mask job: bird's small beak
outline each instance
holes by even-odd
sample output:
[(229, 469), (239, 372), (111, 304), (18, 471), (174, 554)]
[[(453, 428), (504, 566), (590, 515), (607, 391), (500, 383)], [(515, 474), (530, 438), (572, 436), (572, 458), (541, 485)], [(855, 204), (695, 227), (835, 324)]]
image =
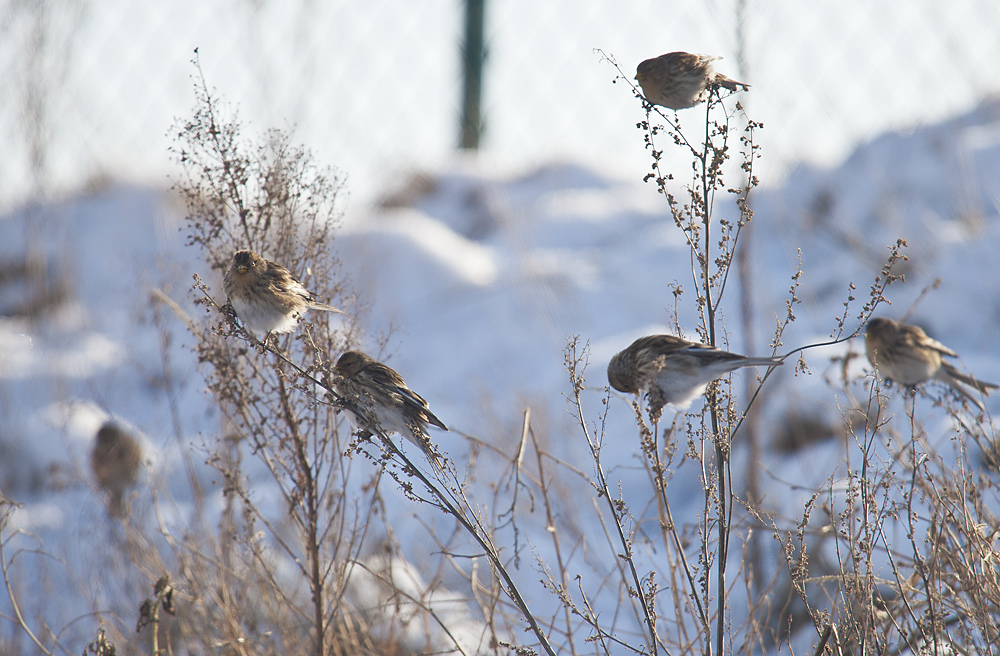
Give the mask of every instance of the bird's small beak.
[(248, 268), (246, 265), (238, 265), (237, 267), (237, 271), (239, 274), (243, 274), (247, 272)]

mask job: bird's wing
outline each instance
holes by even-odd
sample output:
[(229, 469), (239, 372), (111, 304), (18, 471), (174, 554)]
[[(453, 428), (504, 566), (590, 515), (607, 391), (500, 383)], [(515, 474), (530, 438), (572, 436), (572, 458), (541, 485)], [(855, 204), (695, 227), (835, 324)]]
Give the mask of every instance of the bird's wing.
[(405, 405), (414, 410), (427, 422), (446, 431), (448, 430), (447, 426), (429, 410), (429, 406), (426, 400), (418, 394), (406, 386), (396, 387), (396, 391), (402, 396)]
[(704, 67), (716, 58), (707, 56), (689, 53), (680, 52), (678, 53), (672, 53), (672, 65), (676, 67), (676, 72), (685, 75), (697, 73), (704, 69)]
[(373, 382), (397, 393), (403, 401), (404, 405), (415, 411), (428, 422), (444, 430), (448, 430), (444, 423), (431, 412), (426, 400), (407, 386), (402, 377), (390, 367), (378, 362), (373, 362), (366, 369), (366, 373), (372, 378)]
[(674, 52), (664, 56), (678, 74), (689, 75), (702, 73), (712, 62), (722, 58), (721, 57), (701, 54), (696, 54), (684, 52)]
[(645, 375), (654, 374), (669, 360), (679, 361), (683, 360), (691, 367), (709, 365), (716, 363), (740, 360), (744, 360), (744, 356), (731, 353), (709, 345), (690, 341), (670, 335), (653, 335), (636, 340), (631, 347), (638, 356), (636, 360), (639, 364), (648, 363), (654, 366), (655, 371), (645, 371)]
[(662, 334), (660, 335), (651, 335), (637, 339), (629, 348), (635, 352), (648, 351), (655, 356), (669, 355), (678, 353), (687, 350), (713, 349), (713, 347), (693, 342), (671, 335)]
[(897, 339), (900, 344), (905, 346), (919, 348), (928, 348), (934, 350), (951, 357), (958, 357), (958, 354), (940, 342), (930, 337), (920, 328), (916, 326), (906, 325), (901, 325), (897, 335)]
[(746, 359), (741, 355), (732, 353), (710, 345), (673, 338), (680, 343), (675, 343), (673, 347), (663, 349), (657, 355), (680, 355), (690, 357), (704, 365), (708, 365), (719, 362), (725, 362)]

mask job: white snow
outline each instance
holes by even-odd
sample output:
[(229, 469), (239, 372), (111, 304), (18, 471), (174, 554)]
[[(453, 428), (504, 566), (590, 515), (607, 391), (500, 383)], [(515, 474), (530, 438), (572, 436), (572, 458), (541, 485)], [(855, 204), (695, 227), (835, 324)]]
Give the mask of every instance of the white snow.
[[(394, 324), (388, 360), (454, 431), (432, 435), (459, 463), (469, 448), (461, 433), (479, 436), (512, 455), (520, 436), (521, 413), (530, 404), (555, 453), (591, 473), (584, 438), (567, 413), (570, 388), (562, 360), (566, 338), (575, 335), (591, 345), (585, 399), (593, 422), (601, 410), (607, 360), (639, 335), (673, 330), (673, 284), (684, 286), (677, 317), (688, 338), (695, 338), (691, 261), (686, 244), (654, 188), (586, 163), (558, 162), (510, 176), (464, 160), (425, 174), (435, 183), (407, 207), (357, 209), (337, 236), (333, 246), (368, 312), (364, 317), (368, 340)], [(25, 504), (11, 525), (41, 535), (45, 550), (82, 569), (87, 565), (69, 554), (78, 541), (102, 539), (92, 526), (103, 519), (102, 500), (88, 477), (89, 437), (108, 416), (121, 419), (143, 434), (150, 455), (181, 509), (191, 499), (177, 444), (184, 442), (197, 463), (205, 459), (204, 436), (218, 426), (179, 321), (165, 313), (164, 324), (177, 336), (169, 351), (184, 419), (178, 436), (158, 379), (163, 369), (158, 327), (141, 318), (152, 286), (172, 289), (171, 297), (182, 300), (193, 273), (206, 274), (194, 248), (184, 248), (178, 207), (157, 190), (115, 186), (102, 193), (0, 217), (0, 260), (27, 252), (32, 226), (43, 230), (31, 247), (43, 249), (50, 267), (71, 284), (69, 308), (34, 323), (0, 317), (0, 442), (6, 447), (0, 478), (4, 494)], [(940, 279), (915, 307), (911, 319), (964, 356), (961, 364), (985, 380), (1000, 381), (1000, 257), (1000, 103), (987, 103), (968, 114), (906, 134), (887, 133), (860, 147), (837, 169), (799, 168), (782, 187), (755, 191), (752, 251), (755, 341), (747, 344), (739, 327), (739, 289), (735, 276), (722, 308), (729, 350), (765, 355), (776, 317), (782, 317), (798, 254), (803, 253), (802, 303), (779, 352), (828, 339), (852, 281), (857, 287), (846, 328), (855, 329), (861, 302), (896, 238), (907, 239), (906, 282), (889, 287), (893, 304), (878, 313), (902, 318), (927, 286)], [(765, 450), (762, 483), (769, 508), (795, 518), (812, 488), (843, 479), (849, 469), (843, 441), (830, 440), (789, 455)], [(812, 375), (778, 370), (765, 387), (764, 414), (775, 425), (789, 408), (815, 410), (836, 421), (843, 398), (825, 379), (839, 376), (831, 358), (864, 351), (858, 343), (805, 352)], [(636, 475), (639, 447), (631, 411), (619, 395), (612, 395), (605, 458), (615, 485), (640, 506), (650, 493), (645, 475)], [(669, 491), (676, 496), (675, 516), (698, 513), (695, 474), (679, 465)], [(409, 501), (389, 494), (389, 512), (410, 523), (395, 528), (412, 540), (424, 535)], [(543, 613), (553, 609), (551, 597), (537, 587), (538, 574), (527, 565), (516, 574)], [(401, 562), (393, 575), (409, 582), (415, 595), (426, 594), (424, 577)], [(82, 604), (67, 603), (44, 614), (51, 626), (64, 626)], [(207, 469), (201, 476), (214, 509), (222, 505), (217, 479)], [(487, 473), (473, 480), (470, 496), (491, 502)], [(948, 431), (926, 402), (919, 401), (930, 430)], [(540, 557), (551, 558), (548, 537), (527, 535)], [(854, 360), (849, 370), (862, 394), (863, 360)], [(902, 412), (902, 395), (894, 388), (892, 411)], [(378, 606), (381, 593), (369, 589), (371, 606)], [(751, 369), (736, 373), (737, 382), (757, 373)], [(53, 470), (68, 472), (53, 487)], [(258, 496), (273, 494), (262, 480)], [(558, 509), (572, 521), (573, 506)], [(470, 628), (469, 645), (482, 636)], [(355, 593), (364, 598), (361, 573)], [(987, 405), (998, 410), (997, 394)]]

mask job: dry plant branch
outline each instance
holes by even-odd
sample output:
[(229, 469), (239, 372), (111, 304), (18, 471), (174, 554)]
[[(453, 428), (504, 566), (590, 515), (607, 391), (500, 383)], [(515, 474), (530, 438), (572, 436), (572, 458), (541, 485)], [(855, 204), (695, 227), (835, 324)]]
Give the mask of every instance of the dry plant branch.
[[(659, 638), (656, 623), (656, 618), (652, 603), (655, 593), (655, 589), (651, 576), (646, 586), (636, 570), (632, 548), (632, 539), (623, 526), (626, 510), (623, 503), (614, 501), (600, 461), (601, 439), (591, 434), (586, 422), (581, 393), (585, 386), (583, 377), (587, 358), (587, 349), (577, 352), (577, 338), (569, 338), (564, 357), (573, 390), (573, 400), (576, 418), (582, 431), (586, 438), (594, 461), (597, 480), (594, 484), (599, 496), (604, 498), (614, 521), (618, 543), (624, 551), (619, 556), (627, 565), (632, 584), (629, 588), (629, 595), (639, 600), (647, 632), (647, 647), (652, 655), (661, 649), (669, 655), (669, 649)], [(605, 418), (609, 404), (605, 402)]]
[[(696, 292), (695, 302), (700, 322), (697, 329), (702, 342), (718, 346), (721, 340), (721, 311), (735, 254), (741, 252), (741, 235), (754, 216), (748, 199), (758, 183), (753, 164), (761, 156), (756, 133), (763, 126), (746, 118), (739, 103), (731, 111), (722, 106), (717, 90), (711, 90), (702, 117), (703, 133), (696, 139), (688, 135), (677, 118), (648, 103), (611, 55), (598, 51), (617, 71), (616, 82), (623, 79), (642, 102), (645, 119), (637, 124), (652, 160), (651, 171), (644, 179), (653, 182), (665, 200), (674, 224), (683, 234), (690, 251), (691, 273)], [(753, 407), (759, 402), (765, 384), (774, 371), (769, 369), (755, 386), (748, 385), (749, 401), (740, 413), (724, 380), (709, 384), (700, 423), (688, 421), (688, 457), (699, 465), (703, 499), (697, 523), (698, 563), (689, 565), (665, 491), (668, 482), (660, 448), (658, 421), (647, 427), (640, 405), (634, 404), (637, 425), (658, 508), (663, 544), (675, 546), (682, 585), (690, 590), (692, 619), (704, 630), (702, 653), (724, 655), (732, 628), (727, 625), (731, 592), (728, 581), (737, 501), (751, 517), (760, 517), (751, 502), (740, 502), (734, 489), (730, 448)], [(850, 282), (846, 303), (829, 340), (782, 350), (782, 339), (789, 324), (794, 321), (802, 272), (801, 261), (792, 281), (785, 317), (777, 319), (771, 353), (783, 351), (782, 360), (819, 347), (839, 344), (856, 337), (885, 298), (886, 287), (903, 278), (895, 273), (895, 265), (906, 258), (901, 251), (907, 244), (900, 239), (891, 247), (886, 263), (871, 287), (869, 298), (859, 312), (857, 327), (847, 327), (856, 288)], [(888, 472), (882, 470), (870, 482), (866, 455), (855, 492), (862, 501), (862, 536), (852, 536), (848, 548), (852, 557), (859, 558), (862, 544), (867, 551), (859, 563), (873, 568), (871, 546), (885, 538), (881, 517), (897, 510), (884, 496), (878, 507), (874, 493), (885, 485)], [(677, 176), (665, 168), (666, 159), (658, 141), (663, 132), (691, 161), (690, 181), (683, 186), (683, 201), (671, 188)], [(729, 190), (724, 183), (734, 119), (738, 115), (746, 121), (740, 139), (744, 186)], [(619, 528), (619, 542), (628, 545), (620, 520), (628, 510), (623, 501), (618, 509), (612, 502), (606, 484), (601, 485), (601, 467), (598, 459), (598, 495), (606, 494)], [(716, 196), (722, 189), (734, 195), (738, 217), (730, 219)], [(576, 415), (597, 461), (598, 456), (576, 396)], [(874, 448), (876, 429), (870, 430), (866, 454)], [(804, 603), (809, 604), (804, 585), (798, 589)], [(639, 590), (638, 576), (632, 572), (628, 577)], [(800, 356), (797, 369), (806, 370), (805, 360)], [(837, 630), (832, 624), (824, 642)], [(644, 617), (656, 616), (644, 606)], [(577, 374), (571, 374), (571, 384), (576, 385)], [(686, 629), (683, 618), (677, 624)]]
[[(389, 472), (410, 498), (428, 503), (455, 518), (483, 549), (492, 566), (504, 581), (506, 592), (518, 608), (545, 651), (550, 654), (555, 653), (508, 572), (497, 549), (488, 536), (483, 525), (472, 510), (472, 506), (458, 487), (443, 488), (426, 477), (394, 444), (379, 426), (369, 425), (367, 429), (378, 436), (383, 449), (402, 465), (402, 472)], [(232, 319), (232, 315), (211, 298), (203, 284), (199, 281), (197, 285), (206, 302), (228, 319), (228, 334), (245, 340), (256, 349), (272, 355), (282, 364), (289, 367), (297, 374), (322, 389), (329, 399), (340, 408), (349, 407), (351, 402), (338, 395), (329, 380), (320, 380), (306, 370), (289, 359), (273, 345), (258, 340)], [(432, 496), (432, 501), (415, 494), (407, 479), (416, 478)], [(317, 398), (317, 402), (324, 403), (328, 402)]]
[(17, 625), (40, 651), (47, 656), (52, 656), (53, 652), (45, 647), (29, 626), (22, 613), (12, 586), (10, 567), (20, 551), (15, 552), (8, 562), (6, 550), (7, 543), (21, 531), (15, 531), (13, 535), (4, 536), (3, 532), (7, 527), (13, 514), (19, 506), (13, 502), (3, 498), (0, 502), (4, 507), (0, 519), (0, 563), (6, 591), (14, 614), (14, 619)]

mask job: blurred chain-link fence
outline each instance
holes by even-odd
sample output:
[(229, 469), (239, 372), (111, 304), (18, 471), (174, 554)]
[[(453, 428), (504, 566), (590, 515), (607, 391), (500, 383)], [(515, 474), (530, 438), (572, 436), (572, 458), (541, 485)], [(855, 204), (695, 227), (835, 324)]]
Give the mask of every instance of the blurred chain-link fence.
[[(174, 168), (167, 151), (173, 119), (187, 116), (193, 104), (191, 59), (197, 47), (207, 80), (252, 128), (287, 127), (322, 160), (345, 172), (354, 198), (369, 199), (394, 172), (436, 164), (452, 155), (459, 140), (463, 3), (451, 1), (183, 0), (155, 3), (120, 0), (6, 0), (0, 9), (0, 119), (6, 155), (0, 160), (0, 207), (114, 178), (162, 184)], [(635, 123), (643, 117), (640, 104), (594, 48), (614, 56), (630, 79), (638, 61), (675, 49), (723, 55), (718, 70), (754, 85), (741, 99), (751, 117), (764, 122), (762, 182), (773, 182), (795, 161), (831, 161), (845, 155), (858, 140), (967, 110), (1000, 89), (1000, 4), (993, 0), (915, 0), (905, 3), (721, 0), (697, 3), (487, 0), (482, 152), (503, 165), (520, 166), (555, 158), (578, 158), (619, 168), (622, 174), (640, 176), (649, 167)]]

